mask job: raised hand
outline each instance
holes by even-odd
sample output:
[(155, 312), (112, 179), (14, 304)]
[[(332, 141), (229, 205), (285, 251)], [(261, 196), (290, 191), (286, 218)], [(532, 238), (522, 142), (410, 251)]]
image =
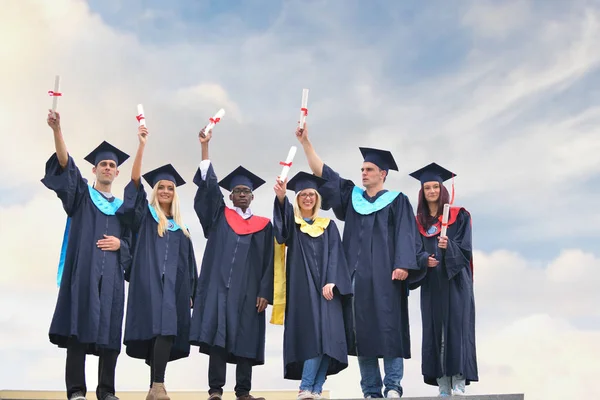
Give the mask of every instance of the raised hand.
[(308, 141), (308, 130), (305, 121), (302, 128), (296, 128), (295, 134), (298, 140), (301, 144), (303, 144)]
[(203, 128), (199, 133), (199, 140), (201, 144), (207, 143), (211, 140), (212, 136), (212, 129), (209, 130), (207, 134), (205, 131), (205, 128)]
[(54, 115), (52, 111), (53, 110), (47, 110), (49, 111), (47, 119), (47, 124), (51, 127), (54, 132), (60, 131), (60, 116), (59, 112), (54, 112)]
[(149, 133), (148, 132), (147, 128), (144, 126), (139, 126), (138, 129), (138, 136), (140, 144), (146, 144), (147, 137)]

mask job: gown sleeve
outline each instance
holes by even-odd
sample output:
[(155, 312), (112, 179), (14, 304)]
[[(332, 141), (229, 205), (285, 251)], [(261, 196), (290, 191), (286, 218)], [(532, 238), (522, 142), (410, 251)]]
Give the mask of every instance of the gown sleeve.
[(61, 201), (64, 209), (69, 217), (73, 215), (88, 192), (87, 182), (82, 176), (72, 157), (69, 154), (67, 164), (64, 169), (60, 166), (56, 152), (48, 160), (45, 167), (45, 177), (40, 181), (48, 188), (54, 191)]
[(202, 179), (202, 175), (199, 168), (194, 176), (194, 182), (198, 187), (194, 200), (194, 208), (197, 215), (202, 226), (205, 237), (207, 239), (211, 229), (225, 206), (223, 195), (218, 184), (218, 181), (211, 162), (207, 172), (206, 179)]
[(139, 232), (143, 219), (147, 215), (148, 209), (148, 204), (147, 195), (141, 182), (137, 188), (133, 181), (130, 181), (126, 186), (124, 192), (124, 201), (117, 211), (117, 215), (119, 215), (122, 224), (123, 224), (130, 228), (135, 233)]
[(263, 265), (262, 276), (260, 284), (259, 297), (267, 299), (269, 305), (273, 305), (274, 287), (274, 244), (273, 227), (271, 223), (267, 223), (269, 224), (265, 227), (263, 257), (264, 263)]
[(345, 296), (353, 294), (350, 274), (341, 242), (341, 237), (337, 226), (333, 220), (331, 220), (327, 228), (328, 234), (328, 252), (329, 252), (326, 283), (334, 283), (340, 295)]
[(287, 244), (292, 241), (292, 236), (295, 225), (295, 221), (293, 207), (286, 196), (283, 206), (275, 195), (273, 218), (273, 230), (275, 238), (279, 244)]
[(456, 223), (458, 228), (452, 238), (448, 237), (448, 246), (444, 253), (444, 262), (446, 269), (448, 279), (452, 279), (464, 268), (469, 268), (470, 266), (472, 255), (472, 236), (471, 219), (470, 214), (465, 210), (463, 209), (459, 212)]
[(417, 233), (416, 223), (412, 207), (406, 195), (400, 194), (394, 204), (393, 215), (395, 231), (394, 239), (395, 243), (393, 244), (395, 257), (392, 268), (396, 269), (400, 268), (408, 270), (409, 274), (419, 270), (419, 266), (417, 263), (417, 255), (415, 246)]
[(322, 178), (328, 181), (323, 185), (318, 190), (322, 197), (322, 204), (321, 208), (324, 210), (332, 209), (337, 219), (344, 221), (345, 219), (347, 208), (350, 204), (352, 192), (355, 185), (352, 181), (341, 178), (339, 174), (329, 167), (328, 165), (324, 164), (323, 169)]

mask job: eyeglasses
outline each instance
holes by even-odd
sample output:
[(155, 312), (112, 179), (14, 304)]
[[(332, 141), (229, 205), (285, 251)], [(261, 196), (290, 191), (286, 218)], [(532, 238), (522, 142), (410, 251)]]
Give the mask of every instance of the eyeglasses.
[(312, 192), (308, 193), (302, 193), (298, 196), (301, 198), (307, 198), (307, 197), (311, 198), (316, 197), (316, 193), (315, 192)]
[(249, 195), (253, 192), (249, 189), (243, 189), (237, 188), (232, 191), (234, 195), (235, 194), (238, 195), (240, 194)]

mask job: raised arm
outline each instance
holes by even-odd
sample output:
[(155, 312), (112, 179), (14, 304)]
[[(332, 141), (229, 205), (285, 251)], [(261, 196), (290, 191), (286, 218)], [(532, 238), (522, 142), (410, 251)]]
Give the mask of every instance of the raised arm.
[(54, 135), (55, 149), (59, 164), (61, 168), (65, 169), (67, 165), (68, 161), (68, 154), (65, 142), (62, 133), (60, 123), (60, 114), (56, 111), (54, 116), (50, 109), (47, 120), (48, 125), (52, 128)]
[(303, 148), (310, 168), (314, 175), (321, 177), (323, 173), (323, 166), (324, 164), (320, 157), (317, 154), (313, 146), (308, 137), (308, 130), (305, 121), (303, 128), (296, 128), (296, 136)]
[(55, 148), (56, 152), (49, 159), (46, 164), (44, 178), (41, 180), (44, 185), (55, 192), (62, 202), (65, 212), (70, 216), (75, 212), (88, 190), (87, 183), (80, 172), (74, 161), (68, 154), (60, 126), (60, 115), (57, 111), (54, 117), (50, 111), (47, 119), (47, 123), (52, 129), (54, 134)]
[(274, 203), (273, 216), (273, 229), (274, 235), (278, 243), (283, 244), (287, 244), (289, 239), (291, 238), (292, 230), (294, 226), (294, 216), (293, 207), (287, 198), (286, 193), (287, 183), (287, 179), (283, 182), (276, 180), (274, 188), (276, 196)]
[(194, 208), (197, 215), (202, 226), (205, 237), (208, 238), (209, 232), (220, 213), (225, 206), (223, 195), (219, 187), (216, 175), (209, 159), (208, 144), (212, 136), (211, 130), (206, 135), (202, 129), (198, 137), (202, 147), (202, 159), (199, 168), (194, 177), (194, 182), (198, 187), (194, 200)]
[(141, 180), (142, 160), (148, 134), (147, 128), (144, 126), (138, 126), (138, 133), (139, 143), (137, 152), (133, 163), (131, 175), (131, 179), (138, 188)]

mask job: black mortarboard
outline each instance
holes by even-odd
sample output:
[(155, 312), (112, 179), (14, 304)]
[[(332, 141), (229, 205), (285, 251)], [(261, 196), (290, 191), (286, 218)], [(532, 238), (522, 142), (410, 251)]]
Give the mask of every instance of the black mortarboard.
[(123, 152), (109, 143), (104, 140), (100, 145), (84, 158), (84, 159), (92, 164), (92, 165), (97, 166), (99, 162), (106, 160), (111, 160), (115, 162), (119, 166), (129, 158), (129, 155)]
[(292, 190), (296, 193), (308, 188), (316, 190), (326, 182), (326, 180), (322, 178), (315, 175), (300, 171), (290, 180), (288, 181), (287, 186), (288, 190)]
[(249, 187), (251, 190), (255, 190), (259, 187), (265, 183), (265, 181), (248, 170), (241, 166), (239, 166), (233, 171), (219, 182), (220, 186), (227, 190), (232, 191), (235, 186), (242, 185)]
[(171, 164), (167, 164), (148, 172), (143, 175), (144, 179), (153, 187), (161, 180), (166, 180), (170, 181), (174, 183), (176, 187), (183, 185), (186, 183), (185, 181)]
[(398, 171), (398, 168), (391, 152), (386, 150), (382, 150), (371, 148), (359, 147), (365, 161), (370, 162), (378, 166), (380, 169), (388, 171), (390, 169)]
[(436, 181), (442, 183), (447, 180), (457, 175), (454, 174), (454, 173), (442, 167), (435, 163), (432, 163), (408, 175), (420, 181), (422, 186), (425, 182), (429, 182)]

